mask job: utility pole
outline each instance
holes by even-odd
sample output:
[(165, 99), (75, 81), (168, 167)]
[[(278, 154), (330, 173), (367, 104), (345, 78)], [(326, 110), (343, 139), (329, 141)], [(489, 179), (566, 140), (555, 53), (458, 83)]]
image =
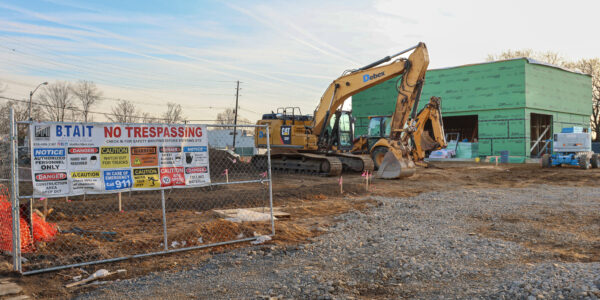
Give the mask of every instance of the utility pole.
[(40, 86), (44, 85), (48, 85), (48, 82), (44, 82), (40, 84), (32, 91), (30, 91), (29, 107), (28, 112), (29, 117), (29, 121), (32, 121), (32, 99), (33, 95), (37, 90)]
[(236, 98), (235, 107), (234, 114), (235, 112), (234, 118), (234, 122), (233, 139), (233, 143), (232, 150), (235, 151), (236, 139), (237, 131), (236, 133), (237, 127), (238, 108), (239, 90), (240, 90), (239, 85), (240, 84), (239, 79), (236, 83)]

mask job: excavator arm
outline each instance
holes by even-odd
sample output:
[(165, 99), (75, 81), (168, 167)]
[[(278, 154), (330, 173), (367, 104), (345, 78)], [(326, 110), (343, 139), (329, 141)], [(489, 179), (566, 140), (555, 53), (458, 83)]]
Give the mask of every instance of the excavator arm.
[[(373, 63), (356, 70), (351, 71), (333, 81), (329, 86), (321, 98), (319, 105), (315, 111), (312, 129), (312, 133), (319, 136), (319, 144), (324, 144), (323, 137), (332, 114), (341, 106), (347, 98), (373, 86), (400, 75), (403, 75), (402, 82), (399, 87), (398, 103), (403, 103), (400, 105), (396, 104), (396, 111), (400, 110), (401, 112), (394, 115), (399, 117), (392, 120), (392, 129), (395, 123), (397, 128), (402, 128), (408, 119), (411, 109), (402, 108), (407, 105), (411, 106), (417, 99), (429, 61), (427, 49), (424, 43), (419, 44), (391, 56), (388, 56)], [(379, 66), (379, 65), (389, 61), (398, 56), (414, 49), (408, 59), (400, 58), (387, 65)]]
[[(415, 131), (412, 134), (414, 145), (413, 152), (412, 152), (414, 161), (421, 162), (425, 157), (425, 151), (436, 150), (445, 148), (447, 144), (445, 137), (441, 112), (441, 99), (435, 96), (430, 98), (429, 102), (418, 114), (415, 121), (416, 125)], [(429, 132), (425, 131), (425, 127), (428, 121), (430, 121), (433, 133), (433, 140), (431, 137)]]

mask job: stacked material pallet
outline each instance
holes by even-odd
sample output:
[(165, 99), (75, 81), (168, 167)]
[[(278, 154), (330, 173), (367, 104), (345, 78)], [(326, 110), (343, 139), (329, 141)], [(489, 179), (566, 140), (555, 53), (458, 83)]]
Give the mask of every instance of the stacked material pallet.
[(453, 150), (456, 149), (456, 158), (473, 158), (478, 157), (479, 153), (478, 148), (478, 143), (462, 142), (458, 142), (458, 147), (456, 141), (450, 141), (448, 144), (447, 149)]

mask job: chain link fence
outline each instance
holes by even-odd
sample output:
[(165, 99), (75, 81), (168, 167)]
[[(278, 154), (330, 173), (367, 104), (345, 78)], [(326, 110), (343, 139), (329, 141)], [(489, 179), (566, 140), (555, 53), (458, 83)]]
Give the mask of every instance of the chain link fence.
[[(129, 190), (108, 194), (88, 194), (66, 197), (34, 197), (31, 176), (31, 160), (26, 146), (22, 147), (20, 158), (16, 159), (19, 168), (18, 197), (5, 197), (3, 202), (18, 208), (10, 213), (3, 210), (0, 219), (4, 257), (13, 264), (14, 269), (24, 274), (30, 274), (98, 263), (117, 261), (132, 258), (204, 248), (232, 243), (267, 239), (275, 233), (272, 209), (272, 195), (270, 163), (267, 157), (268, 149), (259, 154), (253, 146), (253, 133), (259, 127), (252, 125), (236, 125), (235, 136), (232, 125), (206, 125), (208, 141), (210, 184), (202, 187), (166, 188), (145, 191)], [(17, 148), (13, 151), (1, 151), (2, 163), (0, 171), (5, 194), (11, 194), (11, 176), (15, 176), (8, 153), (19, 152)], [(20, 220), (19, 226), (9, 227), (15, 219)], [(29, 122), (19, 122), (18, 126), (30, 126)], [(15, 252), (11, 247), (18, 244), (22, 246)], [(10, 149), (10, 145), (1, 145)]]

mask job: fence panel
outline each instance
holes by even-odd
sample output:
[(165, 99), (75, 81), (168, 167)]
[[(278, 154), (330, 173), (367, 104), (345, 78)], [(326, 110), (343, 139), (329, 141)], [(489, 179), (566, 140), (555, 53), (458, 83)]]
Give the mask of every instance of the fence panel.
[[(130, 190), (109, 194), (91, 194), (56, 198), (32, 197), (31, 164), (27, 159), (19, 160), (22, 175), (19, 188), (19, 199), (22, 223), (20, 237), (25, 238), (22, 242), (22, 264), (19, 269), (25, 275), (71, 267), (208, 247), (236, 242), (256, 240), (260, 237), (274, 235), (270, 165), (266, 155), (261, 159), (240, 155), (232, 150), (234, 136), (231, 129), (233, 125), (206, 125), (209, 143), (209, 160), (210, 186), (175, 188), (170, 187), (146, 191)], [(236, 144), (247, 142), (256, 127), (251, 125), (237, 125)], [(19, 126), (30, 126), (29, 122), (20, 122)], [(181, 159), (193, 159), (182, 153)]]

